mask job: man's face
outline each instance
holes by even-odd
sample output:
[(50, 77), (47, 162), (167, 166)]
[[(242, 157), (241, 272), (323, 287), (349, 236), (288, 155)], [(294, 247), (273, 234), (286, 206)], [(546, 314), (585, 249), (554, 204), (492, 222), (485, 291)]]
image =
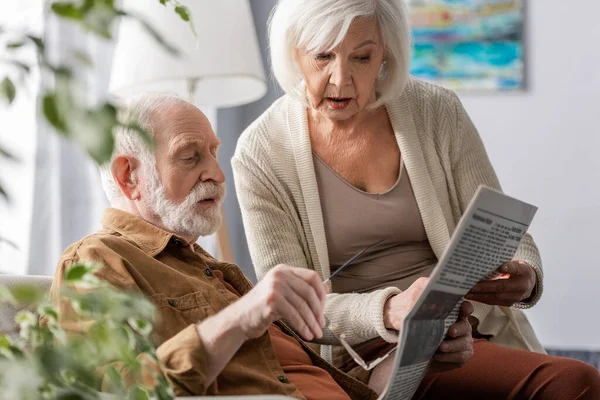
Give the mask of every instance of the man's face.
[(221, 223), (220, 206), (225, 195), (224, 175), (217, 161), (217, 152), (220, 142), (213, 131), (208, 119), (195, 107), (183, 103), (158, 112), (156, 116), (155, 155), (157, 165), (143, 166), (143, 183), (142, 192), (145, 205), (152, 215), (161, 221), (165, 229), (185, 237), (205, 236), (215, 232)]

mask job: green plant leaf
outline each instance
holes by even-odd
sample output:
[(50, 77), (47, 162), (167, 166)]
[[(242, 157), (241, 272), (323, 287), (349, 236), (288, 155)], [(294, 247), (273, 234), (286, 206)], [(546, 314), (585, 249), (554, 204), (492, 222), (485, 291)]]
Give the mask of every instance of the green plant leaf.
[(11, 342), (7, 336), (5, 335), (0, 335), (0, 348), (10, 348), (11, 344)]
[(73, 307), (77, 313), (83, 316), (101, 315), (105, 314), (111, 310), (110, 299), (105, 298), (101, 293), (93, 292), (88, 293), (84, 293), (80, 296), (72, 301)]
[(10, 200), (10, 198), (0, 183), (0, 198), (4, 198), (8, 203)]
[(16, 96), (16, 88), (14, 84), (10, 78), (7, 77), (6, 76), (2, 82), (0, 82), (0, 95), (6, 98), (8, 102), (8, 104), (12, 104)]
[(181, 18), (183, 20), (187, 22), (189, 22), (191, 18), (189, 10), (185, 6), (177, 5), (174, 10)]
[(0, 59), (0, 63), (4, 63), (10, 65), (19, 69), (21, 73), (27, 74), (29, 73), (31, 69), (29, 65), (21, 61), (17, 60), (6, 60)]
[(149, 396), (147, 392), (144, 390), (138, 387), (132, 387), (129, 391), (127, 398), (129, 400), (149, 400)]
[(108, 381), (109, 387), (111, 393), (120, 394), (125, 394), (125, 386), (122, 374), (119, 374), (113, 365), (109, 365), (105, 368), (104, 372), (106, 376)]
[(94, 399), (95, 400), (99, 398), (91, 394), (76, 388), (68, 388), (62, 389), (62, 388), (57, 391), (55, 395), (52, 399), (55, 400), (90, 400)]
[(94, 63), (90, 56), (86, 53), (82, 51), (76, 51), (72, 53), (72, 58), (85, 67), (89, 67), (92, 68), (94, 67)]
[(52, 72), (58, 78), (63, 79), (72, 78), (74, 74), (73, 75), (73, 71), (69, 68), (63, 65), (59, 66), (55, 66), (51, 64), (47, 61), (46, 60), (42, 60), (40, 64), (40, 66), (45, 68)]
[(9, 287), (5, 285), (1, 285), (0, 288), (0, 303), (7, 303), (13, 305), (17, 305), (17, 301), (13, 295)]
[(84, 14), (95, 6), (96, 1), (94, 0), (84, 0), (81, 5), (81, 10)]
[(6, 358), (14, 360), (15, 358), (19, 358), (23, 357), (24, 353), (22, 349), (13, 343), (13, 340), (9, 337), (5, 335), (0, 335), (0, 355)]
[(73, 131), (73, 137), (88, 153), (98, 164), (102, 164), (110, 160), (114, 147), (114, 139), (113, 130), (118, 125), (117, 116), (117, 110), (113, 105), (106, 103), (96, 109), (86, 111), (80, 115), (76, 119)]
[(42, 102), (42, 107), (43, 113), (46, 119), (54, 128), (63, 133), (68, 134), (68, 129), (66, 124), (62, 116), (60, 115), (57, 98), (56, 94), (48, 94), (43, 97)]
[(19, 248), (15, 242), (14, 244), (14, 242), (2, 237), (0, 237), (0, 243), (4, 243), (10, 246), (14, 249), (19, 250)]
[(172, 389), (169, 383), (164, 377), (159, 375), (155, 377), (159, 385), (154, 389), (154, 394), (157, 400), (173, 400), (175, 397)]
[(11, 42), (7, 43), (6, 47), (9, 49), (16, 49), (20, 48), (25, 45), (25, 41), (14, 41), (16, 42)]
[(25, 310), (18, 312), (15, 316), (15, 322), (16, 322), (20, 325), (22, 329), (26, 326), (33, 326), (37, 325), (38, 319), (35, 314), (30, 311), (26, 310)]
[(139, 318), (129, 318), (128, 321), (129, 324), (136, 332), (144, 337), (148, 337), (148, 336), (152, 331), (153, 328), (152, 323), (146, 320)]
[(0, 156), (8, 160), (13, 161), (19, 161), (19, 159), (11, 153), (9, 152), (5, 149), (0, 146)]
[(39, 287), (34, 285), (22, 284), (16, 284), (11, 287), (10, 290), (13, 296), (18, 304), (36, 304), (45, 298), (45, 291)]
[(76, 375), (72, 370), (63, 370), (62, 372), (61, 370), (61, 375), (64, 381), (70, 386), (72, 386), (76, 381), (77, 376)]
[(92, 268), (84, 264), (79, 263), (71, 266), (65, 272), (65, 281), (72, 283), (80, 281), (84, 278), (85, 275), (92, 272)]
[(58, 321), (59, 316), (58, 315), (57, 311), (51, 306), (47, 305), (43, 305), (38, 308), (38, 312), (40, 316), (45, 317), (49, 320), (53, 322)]
[(166, 5), (170, 0), (159, 0), (159, 1), (162, 5)]
[(106, 39), (112, 39), (111, 29), (113, 23), (119, 15), (118, 11), (112, 7), (104, 5), (96, 5), (84, 13), (84, 27)]
[(167, 42), (157, 30), (155, 30), (153, 26), (146, 21), (140, 16), (136, 16), (129, 13), (127, 15), (133, 18), (138, 21), (151, 37), (159, 44), (169, 53), (175, 56), (179, 56), (179, 51), (174, 46)]
[(123, 124), (119, 125), (124, 129), (128, 129), (138, 133), (144, 142), (150, 149), (154, 149), (154, 141), (150, 133), (145, 129), (137, 122), (133, 121)]
[(81, 9), (77, 7), (74, 3), (68, 2), (54, 2), (51, 6), (51, 10), (57, 15), (61, 17), (78, 21), (82, 20), (84, 15)]
[(42, 38), (37, 36), (31, 35), (27, 35), (26, 37), (33, 42), (38, 50), (39, 53), (43, 53), (45, 49), (45, 46)]

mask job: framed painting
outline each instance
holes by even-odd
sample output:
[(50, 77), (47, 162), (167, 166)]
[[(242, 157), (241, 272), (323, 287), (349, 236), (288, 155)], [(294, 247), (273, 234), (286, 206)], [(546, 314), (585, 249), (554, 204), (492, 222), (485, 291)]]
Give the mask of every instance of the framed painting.
[(524, 26), (524, 0), (407, 0), (412, 27), (413, 39), (413, 57), (411, 67), (411, 74), (416, 77), (454, 90), (477, 91), (507, 91), (524, 90), (525, 84), (524, 46), (523, 40)]

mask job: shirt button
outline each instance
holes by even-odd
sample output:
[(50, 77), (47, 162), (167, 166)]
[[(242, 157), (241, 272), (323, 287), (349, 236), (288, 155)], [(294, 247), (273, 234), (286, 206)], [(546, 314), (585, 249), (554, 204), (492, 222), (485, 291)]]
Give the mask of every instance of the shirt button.
[(183, 242), (182, 240), (178, 238), (174, 238), (172, 242), (173, 242), (173, 243), (176, 247), (181, 248), (183, 246)]
[(204, 272), (205, 272), (205, 275), (209, 276), (207, 277), (211, 277), (213, 276), (213, 272), (212, 269), (208, 268), (206, 268)]
[(177, 305), (177, 301), (173, 299), (169, 299), (168, 302), (169, 305), (173, 307), (176, 307)]
[(278, 380), (282, 383), (289, 383), (289, 382), (288, 378), (282, 375), (278, 377)]

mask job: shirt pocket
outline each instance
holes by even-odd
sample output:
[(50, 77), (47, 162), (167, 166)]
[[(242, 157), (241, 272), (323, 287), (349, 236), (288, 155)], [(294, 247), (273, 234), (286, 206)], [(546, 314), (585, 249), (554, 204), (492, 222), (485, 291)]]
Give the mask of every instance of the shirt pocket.
[(155, 334), (159, 344), (169, 339), (191, 324), (196, 324), (209, 317), (215, 314), (214, 310), (201, 291), (198, 291), (177, 297), (169, 297), (161, 293), (152, 295), (151, 298), (157, 309), (157, 314), (155, 324)]

